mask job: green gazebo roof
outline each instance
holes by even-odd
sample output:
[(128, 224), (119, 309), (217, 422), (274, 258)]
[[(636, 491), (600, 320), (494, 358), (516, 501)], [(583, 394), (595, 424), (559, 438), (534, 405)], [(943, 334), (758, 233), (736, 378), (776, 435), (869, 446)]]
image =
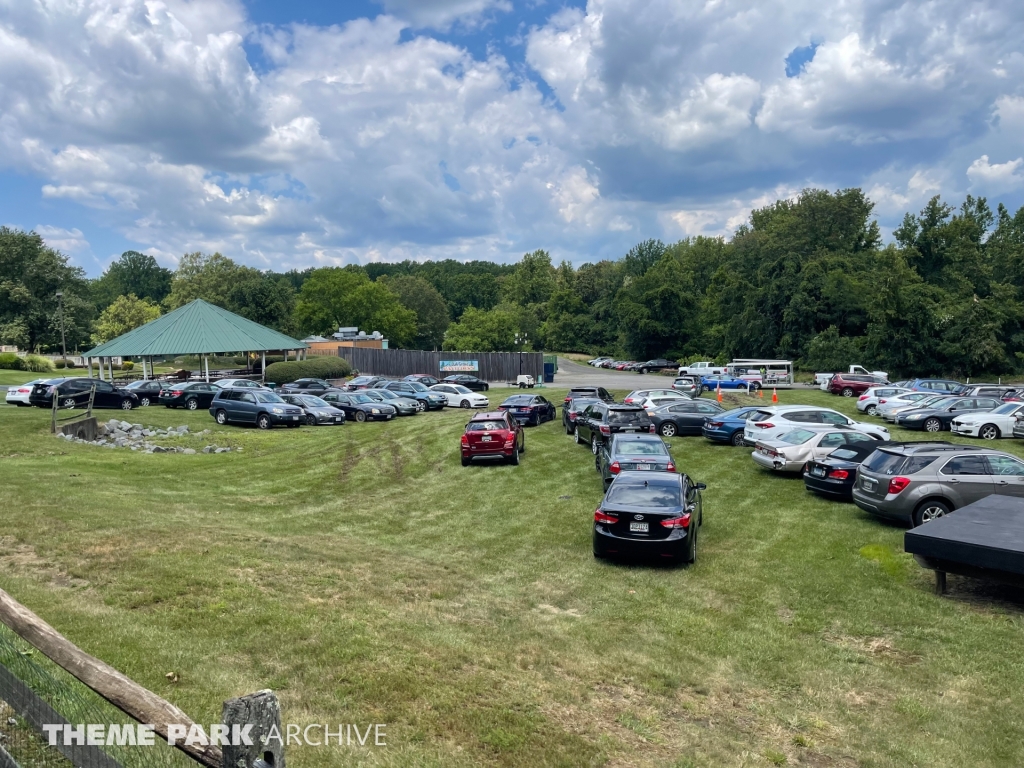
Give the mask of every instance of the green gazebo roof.
[(202, 300), (197, 299), (140, 327), (85, 352), (83, 357), (131, 357), (200, 354), (216, 354), (234, 352), (276, 351), (304, 349), (308, 346), (302, 342)]

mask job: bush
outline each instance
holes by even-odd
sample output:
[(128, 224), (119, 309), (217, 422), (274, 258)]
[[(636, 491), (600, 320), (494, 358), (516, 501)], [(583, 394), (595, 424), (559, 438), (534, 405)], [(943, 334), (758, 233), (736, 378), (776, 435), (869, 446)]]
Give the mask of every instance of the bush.
[(0, 369), (15, 370), (26, 370), (25, 362), (17, 354), (9, 352), (0, 353)]
[(27, 370), (34, 372), (43, 372), (52, 371), (54, 367), (53, 363), (47, 358), (36, 355), (27, 355), (24, 359), (24, 363)]
[(130, 361), (123, 361), (121, 365), (121, 371), (130, 371), (134, 369), (134, 362)]
[(75, 362), (71, 360), (59, 359), (53, 360), (53, 364), (56, 369), (72, 369), (76, 368)]
[(352, 369), (348, 361), (343, 358), (335, 357), (319, 357), (303, 361), (289, 362), (279, 362), (267, 366), (266, 377), (267, 381), (280, 385), (287, 384), (302, 378), (313, 378), (336, 379), (350, 376)]

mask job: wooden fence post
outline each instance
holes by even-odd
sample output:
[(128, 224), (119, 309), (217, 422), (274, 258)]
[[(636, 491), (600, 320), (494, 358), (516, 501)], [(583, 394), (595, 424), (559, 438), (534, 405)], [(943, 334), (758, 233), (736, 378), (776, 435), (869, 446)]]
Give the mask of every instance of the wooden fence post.
[[(232, 729), (236, 725), (242, 728), (251, 725), (249, 734), (252, 745), (231, 745), (223, 747), (223, 768), (254, 768), (255, 761), (260, 760), (272, 768), (285, 768), (285, 762), (283, 742), (285, 735), (282, 729), (280, 705), (275, 694), (269, 690), (265, 690), (226, 701), (223, 708), (222, 723)], [(273, 731), (279, 737), (269, 744), (267, 738)]]

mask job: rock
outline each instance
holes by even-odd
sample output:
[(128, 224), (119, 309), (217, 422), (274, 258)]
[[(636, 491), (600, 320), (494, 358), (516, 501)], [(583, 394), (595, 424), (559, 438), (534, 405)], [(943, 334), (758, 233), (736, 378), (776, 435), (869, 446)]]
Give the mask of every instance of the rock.
[(189, 428), (188, 425), (182, 425), (178, 427), (176, 431), (180, 434), (185, 434), (189, 432)]
[(152, 435), (152, 431), (151, 430), (147, 428), (142, 431), (141, 435), (144, 437), (148, 437)]
[(242, 447), (238, 447), (234, 449), (237, 452), (242, 452), (243, 450), (243, 448)]
[(216, 447), (217, 446), (207, 445), (202, 450), (203, 453), (206, 454), (212, 453)]
[(130, 427), (132, 429), (141, 431), (143, 429), (143, 425), (139, 424), (131, 424)]
[(219, 454), (222, 453), (230, 452), (230, 448), (225, 448), (221, 447), (223, 448), (217, 448), (214, 452)]
[(182, 452), (186, 455), (194, 455), (198, 452), (194, 449), (190, 448), (185, 448)]
[(114, 443), (116, 447), (123, 447), (128, 445), (128, 440), (124, 438), (117, 438)]
[(152, 447), (151, 452), (154, 453), (164, 453), (168, 452), (168, 449), (158, 445)]

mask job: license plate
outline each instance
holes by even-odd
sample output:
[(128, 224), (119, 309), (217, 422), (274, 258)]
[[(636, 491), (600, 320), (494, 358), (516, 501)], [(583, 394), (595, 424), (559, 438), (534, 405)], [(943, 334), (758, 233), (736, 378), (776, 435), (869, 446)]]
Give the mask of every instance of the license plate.
[(810, 474), (819, 477), (825, 477), (825, 470), (820, 467), (812, 467)]
[(645, 522), (644, 523), (634, 522), (630, 522), (630, 532), (643, 533), (648, 533), (649, 529), (649, 524)]
[(487, 435), (485, 435), (481, 437), (481, 442), (491, 442), (492, 440), (491, 436)]
[(766, 456), (771, 456), (772, 454), (768, 449), (762, 448), (758, 450), (760, 451), (760, 453)]
[(298, 420), (298, 416), (293, 416), (291, 417), (293, 421), (297, 421)]
[(874, 491), (876, 486), (876, 482), (874, 479), (864, 478), (862, 482), (863, 486), (865, 490), (870, 492)]
[(636, 470), (650, 470), (652, 469), (652, 465), (648, 464), (637, 464), (635, 467)]
[(341, 418), (339, 417), (335, 417), (334, 420), (336, 422), (340, 422), (341, 420)]
[(527, 408), (516, 408), (516, 411), (520, 413), (529, 413), (531, 409)]
[(637, 432), (639, 428), (632, 427), (628, 427), (620, 430), (622, 432)]

